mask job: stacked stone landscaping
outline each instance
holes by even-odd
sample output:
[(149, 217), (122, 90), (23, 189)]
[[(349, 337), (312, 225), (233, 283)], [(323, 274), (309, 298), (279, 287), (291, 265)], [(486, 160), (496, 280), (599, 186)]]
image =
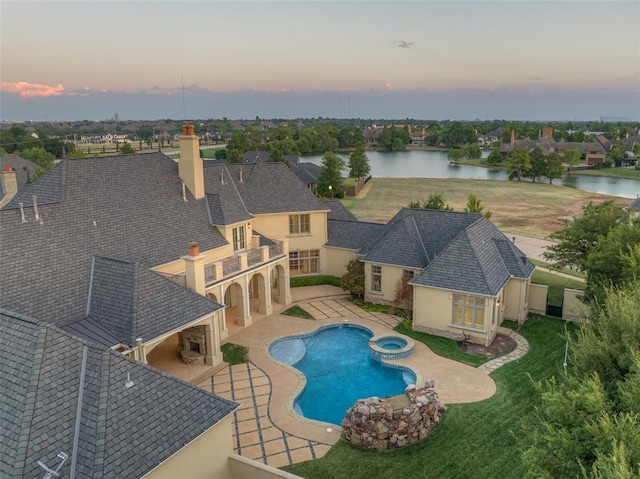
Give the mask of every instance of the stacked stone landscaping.
[(342, 422), (344, 438), (352, 444), (369, 449), (382, 450), (399, 448), (419, 441), (425, 438), (439, 422), (440, 416), (445, 412), (446, 408), (437, 398), (433, 380), (426, 380), (424, 388), (417, 388), (413, 385), (407, 386), (405, 394), (383, 399), (375, 397), (358, 400), (347, 412)]

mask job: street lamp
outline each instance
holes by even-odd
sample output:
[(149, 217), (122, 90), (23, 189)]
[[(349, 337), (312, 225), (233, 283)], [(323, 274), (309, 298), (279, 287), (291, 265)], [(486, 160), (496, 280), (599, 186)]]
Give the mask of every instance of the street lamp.
[(333, 185), (329, 185), (328, 188), (330, 192), (330, 199), (332, 200), (333, 195), (332, 186)]

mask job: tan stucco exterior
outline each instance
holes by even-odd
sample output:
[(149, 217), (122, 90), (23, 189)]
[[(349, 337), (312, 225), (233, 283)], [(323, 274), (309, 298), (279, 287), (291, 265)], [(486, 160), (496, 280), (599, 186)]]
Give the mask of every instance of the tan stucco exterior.
[(545, 315), (546, 314), (546, 310), (548, 291), (548, 286), (544, 285), (535, 284), (531, 283), (529, 289), (529, 310), (534, 313)]
[(581, 301), (584, 294), (584, 291), (569, 289), (568, 288), (564, 290), (562, 319), (574, 321), (584, 321), (588, 319), (589, 307)]
[(329, 247), (325, 247), (321, 256), (321, 269), (325, 275), (326, 274), (341, 277), (346, 273), (348, 263), (355, 258), (355, 251), (347, 249)]
[(528, 298), (530, 279), (511, 278), (507, 283), (505, 289), (505, 307), (504, 318), (511, 319), (521, 322), (526, 320), (529, 310)]
[[(402, 277), (403, 271), (410, 269), (393, 265), (373, 263), (365, 263), (365, 301), (376, 303), (383, 303), (390, 304), (394, 302), (398, 283)], [(373, 265), (382, 267), (382, 276), (381, 291), (377, 292), (373, 291), (372, 282), (373, 284), (371, 271)], [(414, 272), (417, 276), (418, 271)]]
[[(214, 426), (143, 477), (147, 479), (173, 479), (183, 477), (193, 479), (233, 479), (228, 458), (233, 453), (231, 424), (233, 415), (229, 415)], [(166, 431), (166, 434), (171, 434), (171, 431)]]

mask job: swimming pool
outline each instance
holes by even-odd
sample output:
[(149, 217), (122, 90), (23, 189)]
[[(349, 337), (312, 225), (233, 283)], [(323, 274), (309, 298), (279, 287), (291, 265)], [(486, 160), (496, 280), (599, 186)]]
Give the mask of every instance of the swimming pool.
[(339, 425), (348, 409), (359, 399), (373, 396), (384, 397), (402, 393), (408, 384), (415, 384), (416, 378), (413, 372), (403, 367), (386, 365), (371, 357), (369, 351), (369, 339), (374, 335), (369, 329), (355, 325), (336, 325), (322, 327), (313, 334), (283, 338), (272, 343), (268, 349), (272, 357), (301, 371), (307, 377), (307, 385), (294, 402), (294, 409), (301, 415), (308, 418)]

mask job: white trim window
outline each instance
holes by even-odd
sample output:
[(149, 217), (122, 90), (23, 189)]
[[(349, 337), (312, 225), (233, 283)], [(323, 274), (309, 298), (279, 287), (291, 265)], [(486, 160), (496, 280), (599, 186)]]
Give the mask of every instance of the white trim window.
[(232, 232), (233, 238), (233, 246), (234, 252), (237, 251), (243, 250), (246, 248), (245, 235), (245, 226), (244, 225), (233, 228)]
[(484, 330), (484, 320), (485, 298), (476, 296), (457, 294), (453, 294), (453, 307), (452, 324), (458, 326), (480, 330)]
[(294, 235), (303, 234), (310, 234), (310, 214), (293, 214), (289, 216), (289, 230), (290, 234)]
[(302, 251), (293, 251), (289, 253), (289, 258), (290, 276), (296, 276), (319, 273), (319, 250), (304, 250)]
[(382, 265), (371, 265), (371, 291), (377, 293), (381, 293), (382, 271)]

